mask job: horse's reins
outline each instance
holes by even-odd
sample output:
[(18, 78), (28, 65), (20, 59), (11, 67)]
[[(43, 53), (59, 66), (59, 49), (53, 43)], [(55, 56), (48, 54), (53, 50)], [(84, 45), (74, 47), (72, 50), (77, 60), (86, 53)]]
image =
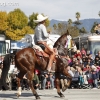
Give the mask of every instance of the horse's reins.
[(54, 43), (54, 41), (52, 39), (48, 38), (50, 40)]

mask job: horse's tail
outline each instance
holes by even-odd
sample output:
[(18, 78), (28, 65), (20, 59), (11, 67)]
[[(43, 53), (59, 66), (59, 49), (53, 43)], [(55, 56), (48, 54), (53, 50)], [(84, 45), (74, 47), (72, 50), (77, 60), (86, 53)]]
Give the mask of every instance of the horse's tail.
[(5, 55), (3, 62), (3, 66), (2, 73), (0, 81), (0, 88), (2, 88), (2, 86), (7, 90), (8, 88), (9, 90), (9, 88), (6, 83), (6, 77), (7, 77), (10, 66), (11, 58), (11, 54), (6, 54), (8, 55)]

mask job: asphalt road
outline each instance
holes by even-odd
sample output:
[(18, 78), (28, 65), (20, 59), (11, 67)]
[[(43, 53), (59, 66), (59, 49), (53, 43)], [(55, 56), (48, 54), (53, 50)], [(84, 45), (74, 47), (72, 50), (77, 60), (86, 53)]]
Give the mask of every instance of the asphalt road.
[[(69, 89), (64, 92), (62, 93), (66, 96), (64, 98), (60, 98), (57, 93), (56, 90), (37, 90), (38, 94), (39, 94), (41, 99), (39, 100), (100, 100), (100, 89)], [(18, 91), (0, 91), (0, 100), (17, 100), (15, 99), (20, 100), (36, 100), (34, 96), (32, 94), (31, 90), (25, 90), (21, 92), (23, 93), (22, 94), (18, 99), (16, 96), (16, 92)]]

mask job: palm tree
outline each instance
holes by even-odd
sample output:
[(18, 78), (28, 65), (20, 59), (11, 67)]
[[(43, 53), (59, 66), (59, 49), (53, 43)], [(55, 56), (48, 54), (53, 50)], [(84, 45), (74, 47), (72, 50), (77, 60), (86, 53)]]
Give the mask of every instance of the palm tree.
[(62, 33), (62, 24), (60, 23), (58, 23), (58, 29), (60, 36)]
[(68, 25), (71, 26), (72, 24), (72, 20), (70, 18), (68, 21)]
[(56, 30), (57, 29), (57, 25), (55, 23), (53, 26), (54, 30)]
[(80, 14), (79, 12), (75, 12), (77, 13), (75, 14), (77, 19), (77, 21), (75, 21), (72, 23), (76, 25), (76, 26), (81, 24), (81, 22), (79, 22)]
[(79, 11), (78, 13), (77, 11), (76, 14), (77, 21), (79, 21), (80, 15)]
[(100, 18), (100, 10), (98, 14), (99, 16)]

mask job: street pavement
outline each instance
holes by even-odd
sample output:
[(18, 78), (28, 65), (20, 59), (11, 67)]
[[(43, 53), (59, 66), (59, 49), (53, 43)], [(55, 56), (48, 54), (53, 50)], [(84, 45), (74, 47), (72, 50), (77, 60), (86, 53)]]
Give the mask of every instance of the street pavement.
[[(64, 92), (62, 93), (66, 96), (64, 98), (60, 98), (57, 93), (56, 90), (37, 90), (38, 94), (39, 94), (41, 99), (39, 100), (100, 100), (100, 89), (69, 89)], [(31, 90), (26, 91), (28, 90), (24, 90), (23, 89), (22, 94), (18, 99), (16, 96), (17, 91), (0, 91), (0, 100), (16, 100), (14, 99), (21, 100), (36, 100), (31, 91)]]

